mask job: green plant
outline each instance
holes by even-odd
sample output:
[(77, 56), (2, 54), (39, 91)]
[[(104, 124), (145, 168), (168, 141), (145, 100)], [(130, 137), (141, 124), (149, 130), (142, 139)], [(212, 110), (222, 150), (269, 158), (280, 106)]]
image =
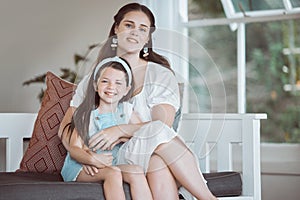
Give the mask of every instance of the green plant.
[(262, 130), (262, 141), (273, 142), (282, 142), (297, 143), (300, 141), (299, 118), (300, 113), (299, 108), (300, 96), (284, 90), (284, 85), (289, 84), (290, 78), (288, 73), (286, 73), (282, 70), (283, 66), (290, 66), (289, 60), (283, 55), (282, 50), (288, 46), (286, 37), (287, 39), (292, 34), (296, 34), (287, 31), (286, 27), (288, 22), (284, 21), (280, 23), (278, 22), (270, 23), (263, 25), (252, 25), (255, 26), (260, 26), (261, 32), (260, 37), (264, 38), (264, 39), (257, 48), (253, 48), (248, 51), (251, 52), (251, 60), (255, 70), (256, 77), (252, 80), (251, 87), (263, 87), (262, 93), (265, 95), (258, 95), (250, 101), (247, 102), (247, 112), (264, 112), (268, 114), (268, 120), (262, 122), (263, 129)]
[[(62, 72), (59, 76), (59, 77), (72, 83), (78, 83), (81, 79), (82, 77), (79, 76), (78, 71), (78, 69), (81, 67), (78, 65), (82, 64), (82, 65), (89, 60), (89, 56), (92, 51), (93, 50), (101, 45), (99, 44), (101, 43), (97, 43), (89, 46), (85, 53), (83, 55), (75, 53), (73, 57), (73, 59), (75, 66), (75, 70), (73, 70), (69, 68), (60, 68), (61, 73)], [(46, 73), (39, 75), (34, 77), (34, 78), (24, 81), (22, 85), (25, 86), (38, 83), (39, 84), (45, 84)], [(37, 97), (41, 103), (44, 93), (44, 89), (42, 88), (40, 92)]]

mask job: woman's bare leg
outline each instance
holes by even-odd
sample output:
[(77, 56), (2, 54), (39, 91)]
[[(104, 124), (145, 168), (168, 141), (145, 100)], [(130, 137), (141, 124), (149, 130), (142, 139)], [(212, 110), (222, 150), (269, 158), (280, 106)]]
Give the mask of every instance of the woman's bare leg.
[(164, 162), (159, 156), (154, 154), (155, 155), (152, 155), (150, 160), (147, 175), (147, 179), (152, 193), (153, 199), (158, 200), (163, 200), (170, 199), (174, 200), (179, 199), (178, 194), (178, 189), (175, 180), (168, 167)]
[(217, 199), (213, 195), (209, 190), (205, 182), (201, 173), (198, 168), (197, 162), (193, 154), (181, 140), (176, 136), (171, 142), (162, 144), (157, 148), (155, 152), (163, 159), (168, 166), (176, 180), (198, 199), (208, 200), (212, 199), (213, 200)]
[(143, 171), (142, 167), (135, 165), (119, 165), (117, 166), (121, 169), (123, 177), (123, 180), (129, 184), (130, 186), (131, 196), (133, 200), (151, 200), (153, 199), (152, 196), (146, 177)]
[(78, 176), (77, 180), (75, 181), (82, 182), (97, 182), (104, 181), (103, 186), (104, 191), (105, 199), (110, 200), (120, 199), (121, 200), (125, 200), (125, 196), (123, 188), (123, 183), (121, 170), (119, 168), (115, 167), (107, 167), (102, 169), (101, 170), (100, 168), (98, 173), (93, 176), (87, 174), (82, 170)]

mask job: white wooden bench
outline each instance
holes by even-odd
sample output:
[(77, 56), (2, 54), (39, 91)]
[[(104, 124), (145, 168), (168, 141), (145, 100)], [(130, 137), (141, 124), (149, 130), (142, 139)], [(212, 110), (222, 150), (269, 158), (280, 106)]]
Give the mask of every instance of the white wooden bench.
[[(218, 198), (221, 200), (261, 200), (260, 153), (260, 120), (267, 118), (266, 114), (204, 114), (190, 113), (188, 114), (183, 114), (180, 124), (179, 131), (180, 134), (197, 154), (199, 159), (201, 169), (203, 172), (220, 171), (232, 171), (234, 163), (232, 147), (237, 144), (241, 147), (241, 167), (243, 186), (243, 191), (242, 196), (234, 197)], [(31, 137), (34, 124), (37, 114), (31, 113), (0, 113), (0, 138), (6, 139), (6, 172), (12, 172), (19, 168), (19, 164), (23, 155), (23, 139)], [(216, 167), (213, 166), (216, 161)]]
[[(195, 152), (199, 158), (200, 166), (202, 172), (225, 171), (233, 171), (234, 162), (241, 162), (240, 171), (241, 169), (243, 186), (242, 196), (234, 197), (230, 197), (218, 198), (221, 200), (261, 200), (260, 147), (260, 120), (268, 118), (266, 114), (206, 114), (190, 113), (188, 114), (183, 114), (179, 130), (179, 132), (186, 141)], [(242, 155), (240, 159), (233, 159), (234, 154)], [(240, 152), (232, 152), (237, 149), (242, 151)], [(213, 164), (217, 165), (214, 168)]]
[(30, 138), (32, 134), (33, 130), (34, 123), (37, 116), (37, 114), (33, 113), (0, 113), (0, 139), (6, 139), (6, 172), (12, 172), (19, 168), (19, 165), (23, 156), (23, 148), (24, 144), (23, 139), (26, 138)]

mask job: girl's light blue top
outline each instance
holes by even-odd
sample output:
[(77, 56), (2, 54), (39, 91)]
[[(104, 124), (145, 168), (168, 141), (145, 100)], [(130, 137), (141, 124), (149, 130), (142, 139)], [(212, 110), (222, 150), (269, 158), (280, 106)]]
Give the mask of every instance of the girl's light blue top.
[[(119, 104), (119, 105), (116, 112), (112, 113), (108, 113), (100, 114), (98, 110), (98, 109), (92, 111), (90, 120), (89, 131), (89, 135), (90, 137), (96, 133), (106, 128), (108, 128), (119, 124), (123, 124), (126, 123), (125, 115), (123, 111), (124, 111), (123, 104)], [(72, 159), (69, 153), (69, 151), (66, 156), (65, 161), (63, 167), (61, 171), (61, 174), (65, 182), (66, 181), (76, 181), (78, 175), (82, 169), (82, 164), (78, 163), (76, 160)], [(119, 144), (115, 146), (112, 150), (97, 150), (97, 153), (111, 152), (113, 157), (113, 160), (112, 165), (116, 165), (116, 159), (119, 149), (122, 144), (120, 142)]]

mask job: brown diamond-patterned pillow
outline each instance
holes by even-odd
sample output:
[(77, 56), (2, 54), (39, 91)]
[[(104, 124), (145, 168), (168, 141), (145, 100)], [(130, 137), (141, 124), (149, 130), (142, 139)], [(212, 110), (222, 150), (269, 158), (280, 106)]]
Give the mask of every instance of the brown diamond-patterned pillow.
[(39, 112), (38, 113), (34, 126), (33, 132), (27, 149), (20, 164), (20, 168), (16, 171), (38, 172), (55, 174), (60, 173), (66, 154), (66, 150), (61, 142), (60, 138), (58, 136), (58, 130), (65, 113), (69, 106), (70, 101), (73, 95), (76, 85), (60, 78), (51, 72), (47, 72), (46, 77), (46, 88)]

